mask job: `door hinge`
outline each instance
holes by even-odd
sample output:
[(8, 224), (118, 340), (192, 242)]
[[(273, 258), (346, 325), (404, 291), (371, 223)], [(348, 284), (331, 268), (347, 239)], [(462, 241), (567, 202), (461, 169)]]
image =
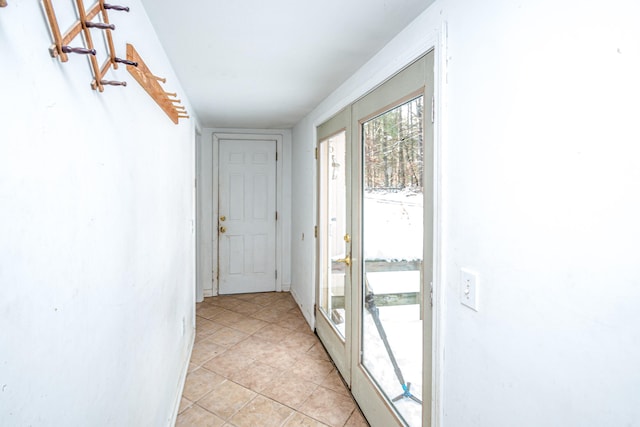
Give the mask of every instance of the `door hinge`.
[(434, 96), (432, 96), (431, 109), (431, 119), (432, 125), (435, 121), (435, 100)]
[(314, 154), (316, 161), (319, 157), (319, 151), (317, 146), (315, 149), (315, 154)]
[(314, 237), (317, 238), (318, 236), (318, 226), (316, 226), (318, 225), (314, 226)]
[(278, 277), (278, 274), (276, 269), (275, 271), (275, 279), (279, 278)]
[(430, 306), (433, 307), (433, 282), (430, 282)]
[(275, 153), (275, 159), (277, 163), (278, 160), (278, 152)]

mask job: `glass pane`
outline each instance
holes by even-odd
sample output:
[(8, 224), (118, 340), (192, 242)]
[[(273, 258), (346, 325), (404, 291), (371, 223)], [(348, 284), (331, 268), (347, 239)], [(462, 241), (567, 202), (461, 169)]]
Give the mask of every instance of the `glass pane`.
[(362, 364), (404, 421), (411, 426), (421, 426), (422, 412), (421, 398), (422, 384), (422, 366), (421, 271), (423, 251), (423, 99), (419, 97), (362, 124), (362, 138), (364, 158), (363, 178), (362, 241), (364, 258), (363, 275)]
[(348, 252), (348, 245), (345, 240), (346, 232), (346, 153), (345, 148), (346, 130), (320, 142), (319, 150), (320, 164), (320, 220), (319, 226), (321, 269), (320, 294), (320, 308), (339, 333), (344, 340), (345, 334), (345, 284), (347, 269), (345, 262)]

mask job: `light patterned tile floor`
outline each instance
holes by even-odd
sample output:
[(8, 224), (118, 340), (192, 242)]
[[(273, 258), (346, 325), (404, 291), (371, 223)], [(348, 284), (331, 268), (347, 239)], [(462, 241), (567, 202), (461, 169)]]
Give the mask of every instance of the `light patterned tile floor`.
[(283, 292), (233, 295), (208, 298), (196, 308), (196, 337), (176, 426), (265, 427), (311, 426), (316, 427), (364, 427), (368, 425), (318, 339), (311, 331), (290, 294)]

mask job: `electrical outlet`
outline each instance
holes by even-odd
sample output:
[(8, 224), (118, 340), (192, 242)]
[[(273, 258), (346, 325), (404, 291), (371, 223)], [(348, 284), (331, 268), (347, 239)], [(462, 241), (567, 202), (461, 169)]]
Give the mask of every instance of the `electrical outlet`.
[(477, 304), (477, 286), (478, 278), (476, 273), (471, 272), (467, 270), (462, 269), (460, 277), (460, 302), (464, 305), (474, 310), (474, 311), (478, 311)]

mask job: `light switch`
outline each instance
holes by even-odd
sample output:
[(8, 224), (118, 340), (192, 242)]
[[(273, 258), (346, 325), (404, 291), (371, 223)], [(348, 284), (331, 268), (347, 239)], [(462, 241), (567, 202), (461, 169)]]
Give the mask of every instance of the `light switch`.
[(478, 278), (476, 273), (466, 270), (462, 269), (460, 279), (460, 300), (462, 304), (474, 310), (474, 311), (478, 311), (477, 304), (477, 286)]

